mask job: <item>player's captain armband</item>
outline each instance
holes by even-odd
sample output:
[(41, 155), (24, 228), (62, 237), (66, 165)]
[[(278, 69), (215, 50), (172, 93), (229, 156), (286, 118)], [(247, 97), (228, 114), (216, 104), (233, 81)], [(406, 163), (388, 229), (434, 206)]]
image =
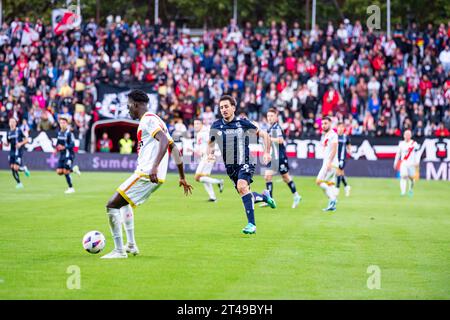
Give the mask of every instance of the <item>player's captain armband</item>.
[(157, 127), (159, 128), (154, 129), (154, 130), (151, 134), (152, 137), (154, 138), (156, 134), (160, 131), (161, 131), (161, 128)]

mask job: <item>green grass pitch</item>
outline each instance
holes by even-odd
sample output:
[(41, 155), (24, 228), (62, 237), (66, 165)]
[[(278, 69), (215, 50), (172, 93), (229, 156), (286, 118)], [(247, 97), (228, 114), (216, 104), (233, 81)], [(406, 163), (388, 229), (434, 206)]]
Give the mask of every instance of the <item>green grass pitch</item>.
[[(450, 299), (450, 182), (418, 181), (414, 198), (400, 198), (397, 179), (348, 179), (353, 188), (351, 198), (340, 197), (337, 212), (330, 214), (322, 213), (326, 199), (311, 177), (294, 178), (303, 200), (298, 209), (291, 209), (291, 196), (288, 187), (275, 177), (274, 192), (278, 205), (277, 210), (256, 207), (257, 235), (245, 235), (240, 232), (246, 223), (241, 201), (227, 178), (224, 194), (218, 194), (218, 203), (208, 203), (203, 186), (189, 177), (195, 188), (193, 196), (186, 198), (177, 184), (177, 175), (169, 175), (168, 180), (145, 204), (135, 210), (136, 238), (142, 255), (122, 260), (108, 261), (98, 258), (113, 248), (104, 207), (114, 190), (130, 174), (124, 173), (85, 173), (80, 177), (74, 177), (75, 194), (65, 196), (66, 180), (50, 172), (33, 172), (30, 178), (21, 177), (26, 189), (16, 191), (10, 172), (0, 171), (0, 299), (332, 299)], [(82, 250), (81, 239), (89, 230), (100, 230), (107, 238), (106, 250), (99, 255), (92, 255)], [(79, 266), (81, 289), (67, 289), (68, 266)], [(367, 283), (369, 276), (368, 267), (379, 266), (381, 289), (369, 289)], [(262, 176), (255, 176), (254, 190), (262, 191), (264, 184)]]

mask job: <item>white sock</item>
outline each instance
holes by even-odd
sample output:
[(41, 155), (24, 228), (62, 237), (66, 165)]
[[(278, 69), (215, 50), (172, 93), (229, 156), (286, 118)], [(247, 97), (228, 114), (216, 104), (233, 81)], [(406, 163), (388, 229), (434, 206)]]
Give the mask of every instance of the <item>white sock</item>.
[(127, 237), (127, 242), (132, 245), (136, 244), (135, 243), (134, 228), (134, 213), (132, 208), (131, 205), (126, 205), (128, 206), (125, 206), (120, 209), (121, 211), (124, 223), (124, 227)]
[(205, 189), (208, 194), (210, 199), (216, 199), (215, 193), (213, 187), (211, 183), (208, 183), (204, 182), (203, 184)]
[(121, 251), (123, 250), (122, 227), (121, 229), (122, 219), (120, 209), (111, 208), (107, 208), (107, 213), (109, 221), (111, 233), (114, 241), (115, 249)]
[(218, 184), (222, 182), (221, 180), (214, 178), (212, 178), (207, 176), (203, 176), (201, 177), (200, 177), (199, 181), (203, 183), (216, 184)]
[(335, 201), (336, 199), (336, 194), (334, 190), (334, 187), (332, 186), (327, 185), (326, 183), (322, 182), (321, 184), (320, 182), (320, 187), (323, 189), (330, 201)]
[(328, 188), (327, 194), (329, 198), (331, 201), (335, 201), (337, 197), (337, 187), (336, 189), (335, 185), (330, 185)]
[(406, 193), (407, 183), (407, 179), (405, 178), (400, 178), (400, 184), (401, 194), (405, 194)]
[(335, 198), (336, 199), (338, 195), (339, 189), (334, 185), (330, 186), (331, 189)]

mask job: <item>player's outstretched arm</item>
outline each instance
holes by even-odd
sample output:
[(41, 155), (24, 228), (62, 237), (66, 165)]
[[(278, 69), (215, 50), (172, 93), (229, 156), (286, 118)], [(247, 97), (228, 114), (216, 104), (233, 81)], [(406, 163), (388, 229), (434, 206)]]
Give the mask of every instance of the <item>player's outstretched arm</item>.
[(169, 141), (166, 135), (161, 131), (160, 131), (156, 133), (155, 138), (159, 142), (159, 146), (158, 153), (153, 166), (151, 170), (149, 175), (150, 177), (150, 181), (154, 183), (158, 183), (157, 171), (160, 164), (167, 151), (169, 145)]
[(350, 155), (351, 157), (352, 153), (352, 146), (350, 142), (348, 142), (346, 146), (347, 151), (348, 155)]
[(184, 188), (184, 192), (186, 196), (193, 193), (192, 192), (193, 187), (185, 180), (184, 166), (181, 153), (175, 143), (171, 143), (170, 145), (169, 143), (169, 149), (173, 157), (178, 169), (179, 175), (179, 186), (181, 186)]
[(71, 132), (70, 132), (68, 137), (67, 146), (68, 149), (71, 149), (75, 147), (75, 138), (73, 133)]
[(398, 170), (398, 163), (400, 159), (400, 148), (399, 146), (395, 156), (394, 163), (393, 168), (394, 166), (394, 170)]
[(266, 164), (270, 162), (271, 158), (270, 152), (271, 146), (271, 139), (268, 133), (264, 131), (260, 130), (258, 130), (257, 134), (263, 139), (264, 149), (264, 153), (263, 158), (264, 164)]
[(207, 150), (207, 154), (208, 160), (213, 161), (215, 160), (215, 142), (210, 140), (208, 143)]
[(18, 143), (18, 148), (20, 148), (24, 145), (25, 145), (29, 142), (29, 138), (27, 137), (25, 137), (21, 143)]
[(270, 140), (272, 143), (283, 144), (284, 144), (284, 140), (283, 137), (270, 137), (270, 136), (269, 134)]
[(335, 157), (337, 153), (338, 146), (338, 142), (336, 141), (337, 142), (333, 142), (331, 146), (331, 150), (328, 161), (327, 165), (327, 169), (330, 170), (332, 166), (333, 160)]

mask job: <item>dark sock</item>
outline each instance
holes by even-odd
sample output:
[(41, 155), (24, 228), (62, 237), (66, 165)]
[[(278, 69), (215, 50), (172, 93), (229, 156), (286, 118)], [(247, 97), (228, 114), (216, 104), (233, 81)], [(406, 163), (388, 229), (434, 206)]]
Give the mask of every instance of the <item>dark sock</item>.
[(267, 198), (265, 195), (257, 193), (258, 192), (254, 192), (250, 193), (253, 194), (254, 198), (254, 202), (256, 203), (263, 202), (267, 202), (268, 199)]
[(65, 176), (67, 183), (70, 188), (72, 188), (72, 180), (70, 174), (66, 174)]
[(341, 179), (344, 185), (345, 188), (347, 185), (347, 181), (345, 176), (342, 176)]
[(273, 196), (273, 183), (271, 182), (266, 182), (266, 188), (269, 192), (271, 197)]
[(249, 223), (252, 223), (254, 226), (255, 224), (254, 211), (253, 194), (251, 193), (245, 194), (247, 195), (242, 196), (242, 199), (247, 217)]
[(16, 171), (12, 169), (11, 172), (12, 170), (12, 174), (17, 183), (20, 183), (19, 173)]
[(337, 180), (336, 187), (339, 188), (340, 188), (341, 179), (342, 177), (341, 176), (337, 176)]
[(293, 180), (291, 180), (288, 184), (288, 185), (290, 189), (293, 194), (297, 192), (295, 184)]

